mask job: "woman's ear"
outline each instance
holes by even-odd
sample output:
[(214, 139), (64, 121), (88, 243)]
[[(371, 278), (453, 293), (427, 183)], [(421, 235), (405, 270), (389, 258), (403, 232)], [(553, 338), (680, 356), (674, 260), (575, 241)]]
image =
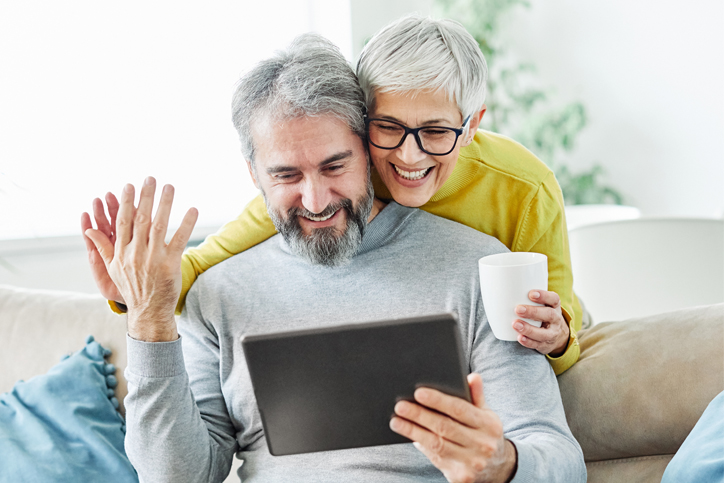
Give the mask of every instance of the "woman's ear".
[(487, 107), (484, 103), (480, 110), (471, 116), (468, 122), (468, 127), (463, 139), (462, 146), (466, 146), (471, 143), (478, 129), (484, 115), (487, 109)]

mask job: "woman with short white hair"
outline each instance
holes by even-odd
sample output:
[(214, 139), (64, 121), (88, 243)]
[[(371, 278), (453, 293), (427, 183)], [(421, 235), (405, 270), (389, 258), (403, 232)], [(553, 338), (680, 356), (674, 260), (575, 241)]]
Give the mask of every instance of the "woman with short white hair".
[(581, 328), (582, 308), (572, 289), (572, 277), (562, 194), (553, 172), (522, 145), (502, 135), (477, 129), (485, 113), (486, 62), (474, 38), (456, 21), (408, 16), (385, 27), (367, 43), (358, 61), (357, 74), (366, 99), (369, 151), (374, 164), (373, 179), (376, 195), (456, 221), (497, 238), (512, 251), (537, 252), (548, 255), (549, 291), (542, 291), (532, 300), (547, 307), (519, 306), (516, 312), (523, 317), (542, 321), (541, 329), (515, 320), (519, 343), (547, 355), (556, 373), (560, 374), (576, 362), (580, 351), (575, 333)]

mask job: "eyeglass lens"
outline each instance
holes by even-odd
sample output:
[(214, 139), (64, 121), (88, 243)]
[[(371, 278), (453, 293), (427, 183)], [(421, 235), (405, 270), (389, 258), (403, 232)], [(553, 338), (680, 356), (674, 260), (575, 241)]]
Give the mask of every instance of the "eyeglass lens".
[[(440, 154), (447, 153), (453, 149), (457, 139), (457, 133), (452, 129), (441, 127), (420, 128), (418, 134), (423, 150), (431, 154)], [(394, 123), (377, 120), (373, 120), (369, 122), (369, 139), (375, 145), (384, 148), (395, 148), (400, 144), (406, 130), (400, 125)]]

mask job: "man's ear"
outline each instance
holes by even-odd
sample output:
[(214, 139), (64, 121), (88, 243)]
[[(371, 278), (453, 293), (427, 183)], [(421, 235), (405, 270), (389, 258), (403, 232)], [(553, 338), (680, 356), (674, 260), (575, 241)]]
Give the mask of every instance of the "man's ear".
[(468, 128), (462, 143), (461, 145), (465, 146), (469, 145), (472, 141), (478, 129), (484, 115), (487, 109), (487, 107), (484, 103), (480, 110), (471, 116), (468, 123)]
[(260, 189), (259, 183), (254, 174), (254, 170), (253, 169), (250, 161), (246, 160), (247, 167), (250, 175), (254, 184), (257, 189)]

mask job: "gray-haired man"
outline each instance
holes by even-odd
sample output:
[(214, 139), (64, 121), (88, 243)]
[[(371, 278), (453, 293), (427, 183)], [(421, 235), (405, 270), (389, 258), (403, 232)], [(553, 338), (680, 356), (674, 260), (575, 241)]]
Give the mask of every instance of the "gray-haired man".
[[(150, 178), (142, 189), (138, 208), (134, 210), (132, 186), (124, 190), (118, 218), (118, 242), (113, 254), (97, 232), (90, 232), (129, 308), (127, 427), (126, 450), (143, 481), (223, 481), (236, 451), (244, 461), (239, 474), (243, 481), (491, 481), (586, 481), (581, 450), (567, 427), (554, 374), (543, 356), (516, 344), (497, 341), (487, 326), (478, 285), (476, 260), (482, 256), (507, 250), (499, 241), (455, 223), (372, 197), (362, 123), (362, 93), (349, 66), (333, 46), (317, 36), (304, 36), (286, 51), (259, 65), (242, 80), (235, 96), (235, 121), (250, 168), (280, 234), (206, 271), (191, 289), (178, 329), (172, 316), (180, 288), (179, 256), (196, 217), (192, 209), (169, 246), (163, 243), (173, 191), (165, 187), (156, 219), (150, 222), (155, 182)], [(469, 379), (474, 404), (422, 388), (415, 393), (416, 403), (399, 402), (390, 427), (417, 443), (278, 457), (269, 455), (239, 339), (248, 334), (453, 311), (458, 312), (465, 355), (473, 374)]]

